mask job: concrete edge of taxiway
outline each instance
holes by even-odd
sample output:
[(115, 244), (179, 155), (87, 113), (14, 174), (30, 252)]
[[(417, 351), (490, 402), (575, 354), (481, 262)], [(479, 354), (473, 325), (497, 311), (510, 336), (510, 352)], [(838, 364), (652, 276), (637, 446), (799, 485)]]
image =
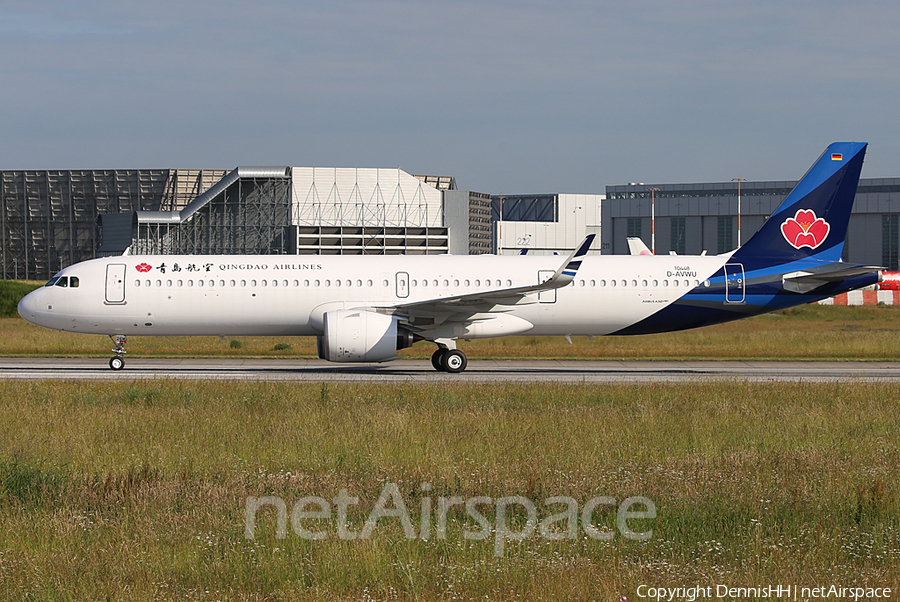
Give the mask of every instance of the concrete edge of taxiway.
[(19, 358), (0, 358), (0, 379), (17, 380), (45, 380), (50, 379), (118, 381), (156, 379), (335, 382), (514, 382), (613, 383), (692, 382), (706, 380), (733, 380), (755, 382), (826, 382), (843, 381), (900, 382), (900, 362), (671, 361), (565, 360), (470, 360), (466, 371), (459, 374), (436, 373), (428, 360), (400, 360), (379, 364), (335, 364), (316, 359), (148, 358), (127, 358), (126, 369), (113, 372), (104, 358)]

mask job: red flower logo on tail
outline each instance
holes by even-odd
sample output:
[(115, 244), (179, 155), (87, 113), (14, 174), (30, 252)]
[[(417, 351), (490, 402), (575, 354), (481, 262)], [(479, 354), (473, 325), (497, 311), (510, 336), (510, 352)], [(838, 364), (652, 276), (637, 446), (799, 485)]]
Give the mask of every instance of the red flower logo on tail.
[(152, 268), (152, 266), (146, 263), (141, 263), (136, 266), (136, 269), (140, 272), (144, 273), (149, 272)]
[(784, 237), (790, 245), (797, 249), (805, 247), (812, 249), (819, 247), (826, 239), (830, 231), (830, 226), (823, 218), (817, 217), (814, 210), (800, 210), (796, 212), (795, 216), (782, 223), (781, 230)]

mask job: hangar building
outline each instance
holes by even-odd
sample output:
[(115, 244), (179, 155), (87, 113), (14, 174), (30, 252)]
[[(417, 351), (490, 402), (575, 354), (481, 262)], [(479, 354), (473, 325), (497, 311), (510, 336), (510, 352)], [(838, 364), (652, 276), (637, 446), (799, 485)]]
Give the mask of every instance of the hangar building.
[[(651, 247), (651, 191), (654, 187), (656, 253), (700, 254), (726, 252), (738, 246), (737, 182), (606, 186), (606, 194), (490, 195), (458, 189), (454, 178), (445, 176), (413, 176), (399, 169), (280, 167), (242, 167), (232, 170), (3, 170), (0, 194), (0, 263), (3, 279), (46, 279), (65, 266), (98, 256), (130, 253), (317, 254), (419, 254), (536, 253), (569, 252), (587, 233), (601, 234), (591, 253), (628, 254), (627, 237), (638, 236)], [(843, 255), (847, 261), (897, 269), (900, 244), (900, 178), (862, 178), (859, 187)], [(741, 186), (741, 237), (745, 242), (793, 188), (795, 181), (743, 182)]]
[(102, 214), (141, 211), (172, 211), (183, 207), (222, 178), (226, 172), (221, 170), (160, 169), (137, 169), (133, 170), (7, 170), (0, 172), (0, 267), (3, 279), (46, 279), (63, 267), (95, 257), (99, 244), (98, 216)]
[(599, 254), (601, 249), (601, 205), (606, 195), (594, 194), (559, 194), (492, 196), (492, 220), (494, 224), (494, 243), (493, 252), (497, 254), (518, 254), (525, 251), (531, 254), (568, 254), (589, 234), (596, 234), (597, 238), (589, 250), (589, 254)]
[(460, 254), (486, 253), (491, 251), (490, 196), (481, 193), (457, 190), (455, 178), (443, 176), (413, 176), (399, 169), (281, 167), (239, 167), (231, 171), (206, 170), (2, 171), (2, 278), (46, 279), (62, 267), (97, 256), (132, 254)]
[[(680, 184), (631, 184), (606, 187), (606, 197), (602, 209), (603, 228), (602, 235), (603, 254), (628, 254), (627, 237), (639, 237), (651, 248), (652, 219), (651, 201), (654, 201), (656, 253), (699, 254), (705, 251), (711, 254), (724, 253), (747, 241), (792, 190), (798, 181), (741, 182), (741, 241), (738, 240), (738, 182)], [(900, 246), (900, 178), (860, 178), (843, 254), (844, 260), (855, 263), (883, 266), (892, 270), (898, 270), (898, 250)]]

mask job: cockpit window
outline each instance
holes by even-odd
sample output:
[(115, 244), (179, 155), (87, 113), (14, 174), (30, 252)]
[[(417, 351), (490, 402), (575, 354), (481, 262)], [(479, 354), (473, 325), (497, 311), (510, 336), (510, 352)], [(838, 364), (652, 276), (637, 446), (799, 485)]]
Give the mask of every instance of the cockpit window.
[(68, 277), (62, 276), (57, 281), (55, 285), (55, 286), (60, 287), (67, 287), (68, 285)]
[(74, 276), (70, 277), (70, 286), (71, 288), (75, 288), (79, 287), (79, 278)]
[(48, 287), (54, 286), (59, 279), (59, 277), (57, 276), (52, 278), (47, 282), (45, 286)]

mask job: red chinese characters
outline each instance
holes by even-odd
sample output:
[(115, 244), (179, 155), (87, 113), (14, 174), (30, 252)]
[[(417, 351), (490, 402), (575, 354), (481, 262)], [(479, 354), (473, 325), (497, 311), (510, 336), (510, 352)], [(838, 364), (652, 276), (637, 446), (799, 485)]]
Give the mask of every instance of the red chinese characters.
[(787, 242), (797, 249), (805, 247), (812, 249), (819, 247), (826, 239), (830, 231), (830, 226), (823, 218), (817, 217), (814, 210), (800, 210), (796, 212), (795, 216), (782, 223), (781, 228), (782, 233)]

